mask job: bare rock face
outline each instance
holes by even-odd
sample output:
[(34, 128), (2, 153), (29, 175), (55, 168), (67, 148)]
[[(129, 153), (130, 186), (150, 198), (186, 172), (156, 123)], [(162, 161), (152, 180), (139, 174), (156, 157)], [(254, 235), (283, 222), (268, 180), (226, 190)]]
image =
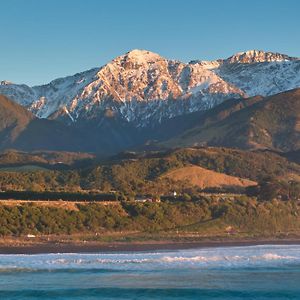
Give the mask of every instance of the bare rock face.
[(226, 59), (209, 62), (201, 61), (194, 61), (188, 64), (177, 61), (166, 59), (155, 53), (144, 50), (133, 50), (123, 55), (118, 57), (102, 67), (93, 69), (64, 78), (57, 79), (45, 85), (32, 87), (14, 84), (4, 81), (0, 83), (0, 93), (5, 95), (27, 108), (40, 118), (58, 119), (64, 122), (78, 124), (97, 119), (100, 125), (102, 118), (119, 118), (139, 128), (157, 124), (167, 119), (193, 112), (207, 110), (230, 98), (237, 98), (256, 95), (270, 95), (300, 86), (300, 60), (282, 54), (253, 50), (237, 54)]
[(250, 51), (242, 52), (238, 53), (230, 57), (223, 62), (228, 63), (240, 63), (245, 64), (254, 63), (275, 62), (286, 61), (290, 61), (297, 60), (297, 58), (291, 57), (287, 55), (283, 54), (270, 52), (266, 52), (259, 50), (248, 50)]
[(252, 50), (234, 55), (225, 60), (218, 61), (218, 66), (212, 69), (217, 74), (224, 80), (238, 87), (251, 97), (256, 95), (269, 96), (289, 90), (300, 87), (300, 59), (282, 54), (255, 50)]

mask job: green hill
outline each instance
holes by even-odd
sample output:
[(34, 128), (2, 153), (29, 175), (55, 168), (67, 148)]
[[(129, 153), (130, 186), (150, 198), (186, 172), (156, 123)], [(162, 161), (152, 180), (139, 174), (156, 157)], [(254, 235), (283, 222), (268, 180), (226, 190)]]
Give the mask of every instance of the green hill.
[(166, 142), (162, 142), (161, 145), (167, 147), (185, 147), (203, 145), (234, 147), (244, 149), (271, 149), (285, 152), (298, 150), (300, 147), (300, 89), (296, 89), (265, 98), (257, 97), (247, 99), (229, 100), (209, 111), (200, 117), (196, 126), (173, 138)]
[(82, 139), (76, 134), (74, 129), (55, 121), (46, 120), (37, 118), (27, 110), (4, 96), (0, 95), (0, 150), (12, 148), (17, 149), (30, 151), (35, 150), (66, 150), (71, 149), (75, 151), (80, 149), (82, 144)]
[(268, 151), (246, 151), (235, 149), (207, 147), (205, 148), (188, 148), (162, 152), (140, 153), (125, 153), (122, 155), (114, 156), (110, 160), (100, 163), (95, 160), (92, 167), (93, 162), (89, 160), (89, 164), (78, 169), (66, 170), (39, 171), (25, 172), (0, 172), (0, 186), (2, 189), (25, 190), (35, 190), (39, 191), (48, 190), (63, 190), (67, 191), (90, 190), (100, 190), (106, 192), (113, 190), (126, 194), (139, 193), (163, 194), (168, 193), (176, 188), (176, 190), (184, 192), (194, 187), (192, 181), (173, 182), (171, 177), (164, 177), (164, 175), (173, 170), (184, 170), (185, 167), (195, 166), (236, 177), (257, 181), (264, 177), (271, 176), (281, 178), (287, 178), (293, 174), (293, 178), (299, 177), (300, 173), (300, 165), (293, 162), (275, 153)]

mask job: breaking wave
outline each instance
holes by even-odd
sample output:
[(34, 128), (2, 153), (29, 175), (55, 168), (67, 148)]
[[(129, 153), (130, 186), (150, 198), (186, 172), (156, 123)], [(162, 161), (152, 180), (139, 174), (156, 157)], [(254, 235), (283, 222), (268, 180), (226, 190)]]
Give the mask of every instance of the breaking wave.
[(116, 265), (133, 264), (157, 264), (161, 263), (165, 264), (180, 263), (199, 263), (228, 262), (253, 262), (274, 261), (279, 260), (277, 261), (297, 260), (298, 258), (294, 256), (284, 255), (279, 255), (275, 253), (267, 253), (260, 256), (211, 256), (213, 257), (197, 256), (186, 257), (184, 256), (164, 256), (157, 258), (132, 258), (128, 259), (112, 258), (86, 259), (59, 259), (55, 260), (47, 261), (48, 264), (61, 265), (67, 265), (71, 264), (80, 265), (92, 265), (97, 264), (101, 265), (110, 264)]
[(189, 300), (204, 299), (281, 299), (300, 299), (300, 246), (254, 246), (252, 247), (238, 247), (208, 248), (185, 250), (151, 252), (99, 253), (88, 254), (80, 253), (66, 254), (12, 255), (0, 255), (0, 299), (26, 299), (30, 300), (43, 299), (81, 300), (86, 299), (132, 299), (159, 300), (184, 299)]
[(14, 255), (0, 255), (0, 273), (19, 272), (35, 272), (42, 271), (51, 272), (56, 270), (60, 271), (79, 270), (77, 271), (92, 270), (95, 272), (103, 272), (107, 270), (152, 270), (164, 268), (169, 269), (174, 267), (183, 269), (187, 267), (204, 268), (230, 268), (253, 267), (262, 267), (270, 265), (295, 264), (300, 265), (300, 246), (253, 246), (251, 247), (242, 247), (212, 248), (174, 251), (117, 253), (87, 254), (54, 254), (32, 255), (24, 255), (20, 256)]

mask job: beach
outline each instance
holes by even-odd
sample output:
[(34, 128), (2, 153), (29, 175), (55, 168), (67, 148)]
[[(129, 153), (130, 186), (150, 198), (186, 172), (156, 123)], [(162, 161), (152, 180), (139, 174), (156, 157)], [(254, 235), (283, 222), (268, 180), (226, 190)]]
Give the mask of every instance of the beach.
[(71, 242), (60, 242), (56, 241), (50, 242), (20, 241), (9, 242), (5, 244), (3, 240), (0, 244), (0, 254), (30, 254), (53, 253), (90, 253), (113, 252), (131, 252), (150, 251), (173, 250), (178, 250), (204, 248), (219, 247), (233, 247), (265, 245), (300, 245), (300, 239), (291, 238), (293, 239), (228, 239), (216, 240), (190, 241), (155, 241), (133, 242), (115, 242), (107, 243), (91, 241)]

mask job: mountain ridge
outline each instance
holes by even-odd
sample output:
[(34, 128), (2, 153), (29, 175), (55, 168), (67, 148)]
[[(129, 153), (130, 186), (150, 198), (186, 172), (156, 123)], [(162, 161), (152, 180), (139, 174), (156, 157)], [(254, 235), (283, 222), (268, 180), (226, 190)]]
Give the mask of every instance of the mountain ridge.
[(169, 147), (184, 147), (202, 145), (231, 147), (243, 149), (270, 149), (285, 152), (300, 150), (300, 88), (289, 91), (266, 97), (258, 96), (246, 99), (229, 100), (217, 106), (200, 117), (196, 124), (184, 132), (166, 142), (161, 143)]
[(73, 148), (74, 150), (80, 150), (80, 146), (83, 141), (77, 135), (72, 128), (58, 122), (45, 119), (40, 119), (36, 117), (30, 112), (23, 107), (4, 96), (0, 95), (0, 150), (12, 148), (26, 150), (30, 151), (39, 149), (58, 150), (64, 150)]
[[(88, 151), (113, 154), (124, 150), (140, 148), (145, 144), (150, 147), (162, 144), (168, 145), (168, 141), (194, 129), (205, 126), (212, 131), (204, 136), (195, 134), (195, 144), (218, 144), (229, 147), (256, 148), (246, 143), (251, 140), (248, 135), (251, 130), (242, 132), (233, 119), (229, 126), (233, 131), (234, 135), (226, 135), (226, 143), (212, 142), (212, 138), (222, 139), (215, 130), (224, 131), (218, 127), (222, 122), (228, 124), (233, 114), (237, 116), (243, 115), (245, 119), (240, 119), (240, 124), (249, 127), (248, 114), (255, 103), (263, 101), (268, 97), (282, 93), (278, 105), (288, 112), (285, 106), (289, 100), (284, 93), (294, 87), (300, 87), (300, 60), (286, 55), (255, 50), (238, 53), (226, 59), (211, 62), (195, 61), (188, 63), (166, 59), (155, 53), (145, 50), (136, 49), (118, 57), (102, 67), (93, 69), (53, 81), (46, 85), (31, 87), (24, 85), (17, 85), (3, 80), (0, 85), (0, 93), (7, 95), (16, 102), (23, 105), (22, 112), (30, 115), (30, 120), (17, 128), (0, 129), (4, 142), (7, 135), (13, 138), (5, 147), (2, 142), (2, 149), (12, 146), (24, 150), (45, 150)], [(297, 133), (290, 144), (282, 135), (286, 145), (281, 144), (278, 138), (271, 136), (269, 140), (259, 141), (259, 147), (284, 151), (294, 151), (298, 149)], [(262, 130), (271, 124), (282, 127), (282, 123), (279, 117), (277, 125), (266, 114), (265, 118), (269, 123), (262, 126)], [(17, 105), (12, 115), (16, 114), (21, 108)], [(296, 132), (299, 124), (295, 128), (291, 128), (291, 132)], [(271, 110), (270, 114), (276, 116), (275, 111)], [(42, 137), (42, 133), (47, 137)]]
[(0, 92), (27, 108), (40, 118), (58, 119), (68, 124), (94, 118), (106, 111), (111, 111), (116, 115), (128, 122), (133, 123), (135, 127), (142, 127), (181, 115), (197, 111), (207, 110), (228, 99), (259, 95), (265, 96), (300, 86), (300, 60), (283, 54), (254, 50), (237, 53), (226, 59), (209, 62), (201, 61), (193, 61), (189, 63), (166, 59), (155, 53), (145, 50), (135, 49), (114, 59), (103, 66), (62, 78), (56, 79), (45, 85), (30, 87), (23, 85), (16, 85), (3, 80), (0, 85)]

